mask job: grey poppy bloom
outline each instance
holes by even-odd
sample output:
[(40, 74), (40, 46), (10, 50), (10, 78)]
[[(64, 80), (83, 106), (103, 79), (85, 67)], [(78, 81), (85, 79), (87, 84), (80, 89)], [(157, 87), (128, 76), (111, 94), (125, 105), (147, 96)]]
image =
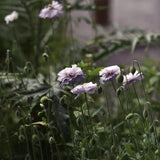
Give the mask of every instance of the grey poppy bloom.
[(139, 72), (136, 70), (136, 72), (134, 74), (130, 73), (124, 76), (123, 85), (126, 89), (128, 86), (131, 86), (135, 83), (140, 81), (144, 78), (143, 74)]
[(94, 84), (91, 82), (87, 83), (85, 83), (81, 85), (76, 86), (76, 87), (71, 90), (71, 93), (76, 94), (78, 95), (75, 97), (75, 99), (79, 97), (82, 93), (94, 94), (96, 89), (97, 89), (97, 84), (96, 83)]
[(6, 24), (10, 24), (8, 23), (11, 22), (17, 19), (18, 19), (18, 15), (19, 17), (18, 12), (14, 11), (12, 13), (6, 16), (5, 16), (4, 20), (5, 18)]
[(105, 68), (101, 70), (100, 69), (99, 75), (101, 76), (100, 79), (100, 83), (111, 81), (115, 81), (115, 80), (118, 74), (119, 76), (120, 72), (120, 67), (116, 65), (112, 66), (110, 66)]
[(45, 18), (43, 19), (48, 18), (50, 19), (57, 18), (63, 14), (62, 8), (63, 9), (62, 5), (56, 1), (52, 1), (52, 4), (50, 4), (41, 10), (39, 16), (41, 18)]
[(63, 86), (70, 85), (75, 83), (79, 83), (78, 84), (82, 82), (84, 80), (85, 76), (85, 75), (82, 71), (80, 67), (76, 67), (78, 66), (75, 64), (70, 68), (68, 68), (68, 67), (64, 69), (58, 73), (58, 78), (57, 80), (61, 82), (60, 87), (65, 87)]

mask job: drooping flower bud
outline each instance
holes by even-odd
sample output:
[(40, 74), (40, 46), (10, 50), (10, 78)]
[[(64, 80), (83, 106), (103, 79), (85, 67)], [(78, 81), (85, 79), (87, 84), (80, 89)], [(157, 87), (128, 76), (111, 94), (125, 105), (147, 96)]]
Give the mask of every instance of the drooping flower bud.
[(102, 87), (100, 85), (98, 88), (98, 93), (101, 94), (102, 92)]
[(18, 138), (20, 141), (24, 141), (25, 140), (25, 136), (21, 134), (21, 135), (18, 136)]
[[(47, 104), (47, 102), (51, 100), (51, 99), (46, 96), (43, 96), (40, 100), (41, 104), (43, 104), (43, 105)], [(41, 105), (41, 107), (42, 107), (42, 106)]]
[(121, 89), (119, 87), (116, 91), (117, 96), (120, 96), (121, 92)]
[(116, 77), (116, 81), (121, 84), (123, 81), (123, 76), (124, 75), (120, 74)]
[(143, 117), (146, 119), (148, 116), (148, 112), (145, 108), (143, 112)]
[(135, 67), (134, 66), (134, 65), (130, 67), (130, 71), (134, 76), (134, 74), (136, 71)]
[(64, 105), (66, 103), (66, 99), (67, 97), (68, 96), (64, 95), (60, 98), (60, 101), (59, 99), (60, 104)]
[(133, 113), (129, 113), (125, 118), (125, 120), (128, 120), (133, 118), (134, 114)]
[(51, 137), (49, 137), (49, 143), (52, 144), (54, 143), (54, 139), (51, 135)]
[(35, 134), (33, 134), (32, 137), (32, 141), (35, 142), (38, 140), (38, 136)]
[(47, 53), (43, 53), (42, 55), (45, 61), (47, 62), (49, 57)]

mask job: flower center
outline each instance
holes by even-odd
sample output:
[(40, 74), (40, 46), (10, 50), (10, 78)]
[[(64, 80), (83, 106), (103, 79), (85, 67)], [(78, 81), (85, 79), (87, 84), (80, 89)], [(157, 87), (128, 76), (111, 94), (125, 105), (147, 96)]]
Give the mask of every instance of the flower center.
[(113, 72), (110, 72), (106, 74), (106, 77), (112, 76), (113, 74)]

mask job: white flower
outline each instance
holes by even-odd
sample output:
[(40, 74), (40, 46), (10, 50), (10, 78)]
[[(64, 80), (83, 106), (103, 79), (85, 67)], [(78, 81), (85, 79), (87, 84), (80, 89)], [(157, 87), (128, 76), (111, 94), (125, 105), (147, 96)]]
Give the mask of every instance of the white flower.
[(61, 82), (61, 85), (59, 86), (63, 87), (67, 85), (74, 84), (74, 83), (78, 83), (78, 84), (82, 82), (84, 80), (85, 76), (85, 75), (82, 71), (80, 67), (76, 67), (78, 66), (75, 64), (71, 66), (73, 67), (72, 68), (68, 68), (68, 67), (64, 69), (58, 73), (58, 78), (57, 80)]
[(137, 82), (141, 81), (144, 77), (142, 73), (139, 73), (136, 69), (136, 72), (134, 74), (130, 73), (125, 76), (124, 77), (123, 84), (126, 89), (128, 85), (130, 86)]
[(62, 5), (56, 1), (52, 1), (52, 4), (51, 4), (47, 6), (43, 9), (41, 10), (39, 16), (41, 18), (45, 18), (43, 19), (47, 18), (51, 18), (49, 19), (56, 18), (57, 18), (63, 14), (62, 8), (63, 9)]
[(96, 83), (94, 84), (91, 82), (87, 83), (85, 83), (81, 85), (76, 86), (76, 87), (71, 90), (71, 93), (76, 94), (78, 95), (75, 97), (75, 99), (79, 97), (82, 93), (94, 94), (95, 92), (96, 87), (97, 89), (97, 84)]
[(120, 75), (120, 67), (116, 65), (112, 65), (114, 66), (110, 66), (105, 68), (101, 70), (100, 69), (99, 75), (101, 76), (100, 79), (101, 84), (102, 82), (115, 81), (116, 78), (119, 73)]
[(10, 24), (8, 23), (11, 22), (17, 19), (18, 19), (18, 13), (15, 11), (12, 12), (12, 13), (6, 16), (5, 16), (4, 20), (5, 18), (6, 24)]

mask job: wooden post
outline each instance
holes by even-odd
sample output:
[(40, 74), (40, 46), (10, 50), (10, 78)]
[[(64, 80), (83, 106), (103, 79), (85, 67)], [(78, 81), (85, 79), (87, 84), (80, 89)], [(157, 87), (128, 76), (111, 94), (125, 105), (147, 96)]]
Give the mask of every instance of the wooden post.
[(110, 8), (111, 10), (110, 4), (110, 0), (94, 0), (95, 6), (98, 7), (107, 7), (104, 9), (100, 10), (96, 10), (95, 13), (95, 19), (96, 23), (101, 25), (103, 26), (107, 26), (110, 22)]

